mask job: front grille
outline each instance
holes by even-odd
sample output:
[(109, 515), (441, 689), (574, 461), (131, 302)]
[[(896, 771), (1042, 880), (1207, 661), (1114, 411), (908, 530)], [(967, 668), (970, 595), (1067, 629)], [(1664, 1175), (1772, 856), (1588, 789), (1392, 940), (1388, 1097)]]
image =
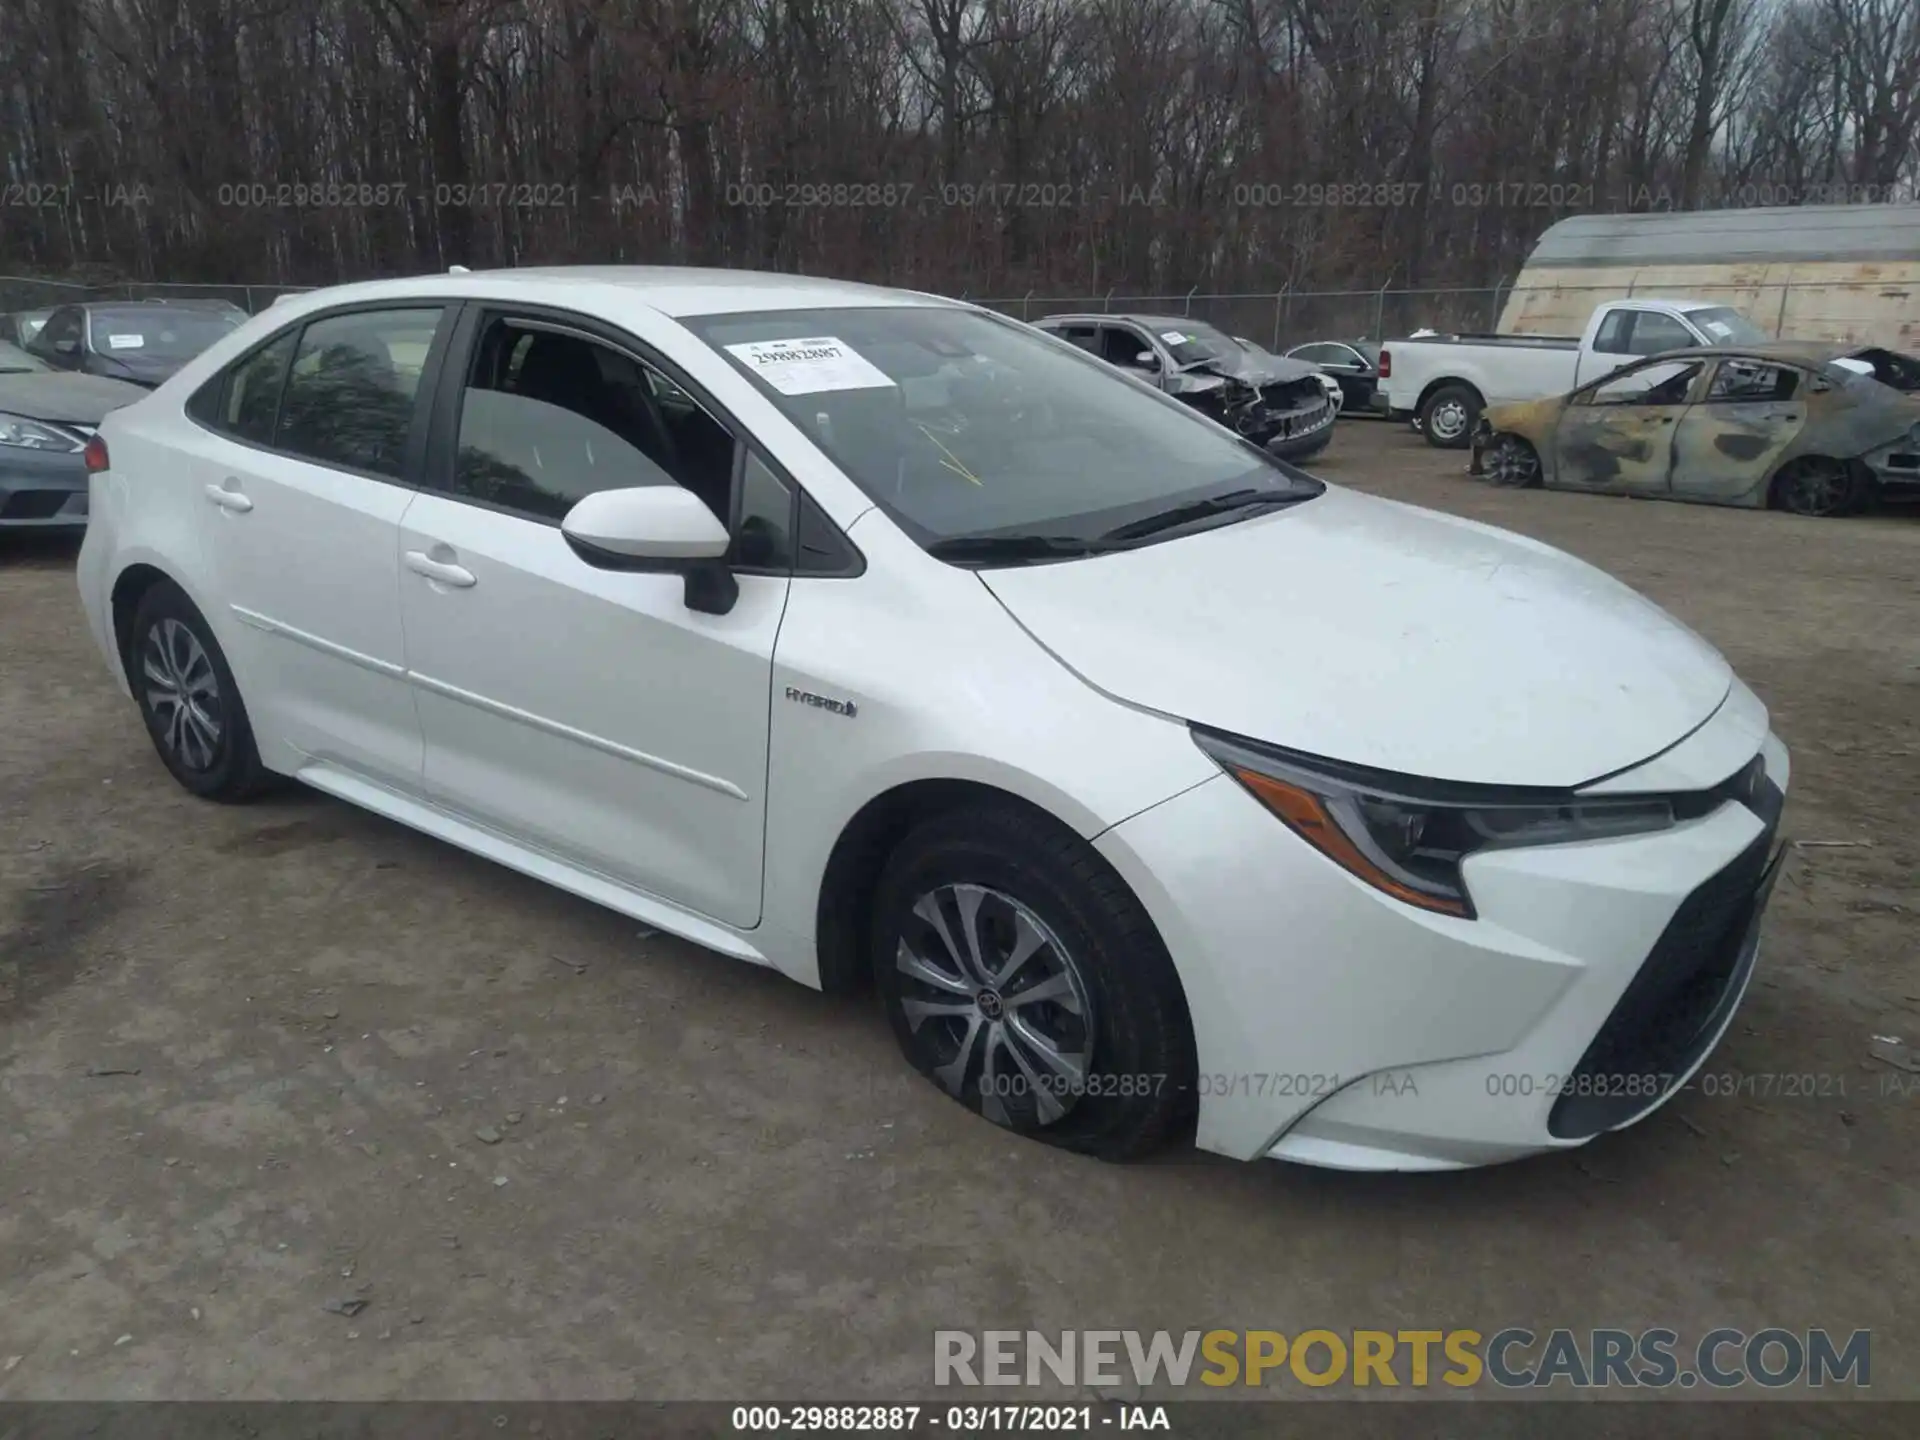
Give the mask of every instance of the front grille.
[(0, 503), (0, 520), (35, 520), (49, 518), (59, 513), (76, 492), (69, 490), (24, 490), (11, 492)]
[(1699, 1059), (1740, 994), (1754, 955), (1747, 942), (1758, 920), (1754, 905), (1764, 881), (1770, 880), (1769, 857), (1778, 815), (1777, 788), (1765, 781), (1766, 795), (1755, 808), (1768, 827), (1745, 852), (1685, 898), (1583, 1057), (1549, 1115), (1548, 1129), (1557, 1139), (1582, 1139), (1620, 1125), (1652, 1106)]

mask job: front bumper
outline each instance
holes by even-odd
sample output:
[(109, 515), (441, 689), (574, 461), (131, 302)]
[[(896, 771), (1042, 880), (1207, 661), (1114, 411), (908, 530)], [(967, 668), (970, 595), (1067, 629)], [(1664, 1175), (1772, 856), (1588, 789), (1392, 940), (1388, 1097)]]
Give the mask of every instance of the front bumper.
[[(1119, 825), (1096, 842), (1143, 899), (1175, 958), (1189, 1001), (1200, 1067), (1199, 1145), (1239, 1158), (1266, 1156), (1346, 1169), (1429, 1170), (1487, 1164), (1572, 1145), (1645, 1117), (1674, 1094), (1723, 1034), (1751, 979), (1777, 821), (1735, 801), (1655, 835), (1476, 854), (1465, 866), (1480, 918), (1470, 921), (1413, 910), (1366, 886), (1301, 841), (1224, 775)], [(1787, 752), (1770, 734), (1761, 748), (1772, 787), (1785, 796)]]
[(1469, 474), (1477, 478), (1483, 474), (1483, 457), (1491, 443), (1493, 432), (1490, 423), (1483, 417), (1475, 426), (1470, 439), (1470, 451)]
[(1862, 458), (1862, 462), (1872, 476), (1881, 493), (1891, 498), (1902, 499), (1920, 498), (1920, 444), (1908, 439), (1904, 440), (1872, 452)]
[(1288, 461), (1297, 461), (1309, 458), (1325, 449), (1332, 436), (1338, 411), (1331, 403), (1323, 403), (1319, 408), (1281, 417), (1273, 417), (1276, 429), (1268, 433), (1262, 442), (1264, 449), (1277, 458)]
[(9, 446), (0, 449), (0, 529), (85, 527), (88, 517), (88, 475), (82, 455), (76, 452), (44, 452)]

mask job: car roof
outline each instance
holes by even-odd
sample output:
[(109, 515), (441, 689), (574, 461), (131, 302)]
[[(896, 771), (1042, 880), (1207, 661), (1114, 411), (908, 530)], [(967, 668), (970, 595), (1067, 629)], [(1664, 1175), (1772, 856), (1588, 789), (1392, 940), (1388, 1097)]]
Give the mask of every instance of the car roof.
[(1870, 346), (1817, 341), (1774, 341), (1765, 343), (1698, 346), (1662, 352), (1647, 359), (1699, 358), (1751, 358), (1792, 363), (1804, 366), (1815, 366), (1853, 355)]
[(1128, 322), (1155, 329), (1162, 327), (1173, 328), (1203, 326), (1213, 331), (1220, 328), (1208, 322), (1189, 317), (1128, 312), (1090, 312), (1058, 314), (1041, 317), (1032, 323), (1042, 325), (1054, 322), (1088, 323), (1107, 322)]
[(674, 318), (759, 311), (937, 306), (961, 309), (975, 308), (931, 294), (809, 276), (725, 269), (642, 266), (564, 266), (465, 271), (360, 283), (306, 292), (287, 302), (301, 310), (398, 298), (503, 298), (591, 309), (596, 299), (632, 299)]

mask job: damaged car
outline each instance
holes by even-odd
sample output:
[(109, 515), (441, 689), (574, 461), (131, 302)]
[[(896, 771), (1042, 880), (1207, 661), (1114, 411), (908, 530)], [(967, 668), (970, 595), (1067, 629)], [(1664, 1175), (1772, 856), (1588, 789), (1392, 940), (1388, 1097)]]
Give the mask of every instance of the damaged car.
[(1920, 499), (1920, 361), (1896, 352), (1838, 344), (1781, 343), (1704, 347), (1666, 352), (1555, 398), (1490, 408), (1475, 434), (1470, 472), (1499, 485), (1559, 488), (1785, 510), (1810, 517), (1851, 513), (1877, 497)]
[(1034, 322), (1037, 328), (1070, 342), (1189, 405), (1281, 459), (1298, 462), (1321, 452), (1330, 438), (1338, 408), (1330, 402), (1315, 367), (1305, 362), (1251, 351), (1223, 331), (1189, 318), (1142, 315), (1089, 314), (1052, 316)]

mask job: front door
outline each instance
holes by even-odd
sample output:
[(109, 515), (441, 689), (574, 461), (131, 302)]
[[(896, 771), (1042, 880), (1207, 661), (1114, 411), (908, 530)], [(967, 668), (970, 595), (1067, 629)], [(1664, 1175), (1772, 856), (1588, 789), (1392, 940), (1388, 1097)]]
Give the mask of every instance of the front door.
[(681, 576), (601, 570), (575, 555), (558, 526), (567, 509), (590, 492), (674, 483), (696, 492), (726, 522), (740, 448), (729, 430), (634, 349), (547, 319), (482, 312), (466, 357), (447, 379), (460, 393), (447, 411), (452, 453), (435, 456), (432, 490), (420, 494), (401, 521), (401, 604), (409, 668), (425, 736), (425, 790), (437, 803), (573, 864), (736, 927), (756, 925), (760, 912), (772, 656), (790, 582), (786, 576), (740, 574), (738, 602), (723, 616), (688, 609)]
[(1707, 364), (1702, 360), (1648, 362), (1627, 369), (1574, 393), (1563, 412), (1556, 433), (1554, 483), (1612, 493), (1669, 494), (1676, 428), (1699, 388)]
[(1804, 427), (1808, 413), (1804, 389), (1818, 381), (1793, 366), (1754, 358), (1732, 357), (1719, 361), (1703, 402), (1690, 408), (1677, 429), (1673, 486), (1677, 497), (1726, 502), (1752, 497), (1766, 482), (1783, 453)]

